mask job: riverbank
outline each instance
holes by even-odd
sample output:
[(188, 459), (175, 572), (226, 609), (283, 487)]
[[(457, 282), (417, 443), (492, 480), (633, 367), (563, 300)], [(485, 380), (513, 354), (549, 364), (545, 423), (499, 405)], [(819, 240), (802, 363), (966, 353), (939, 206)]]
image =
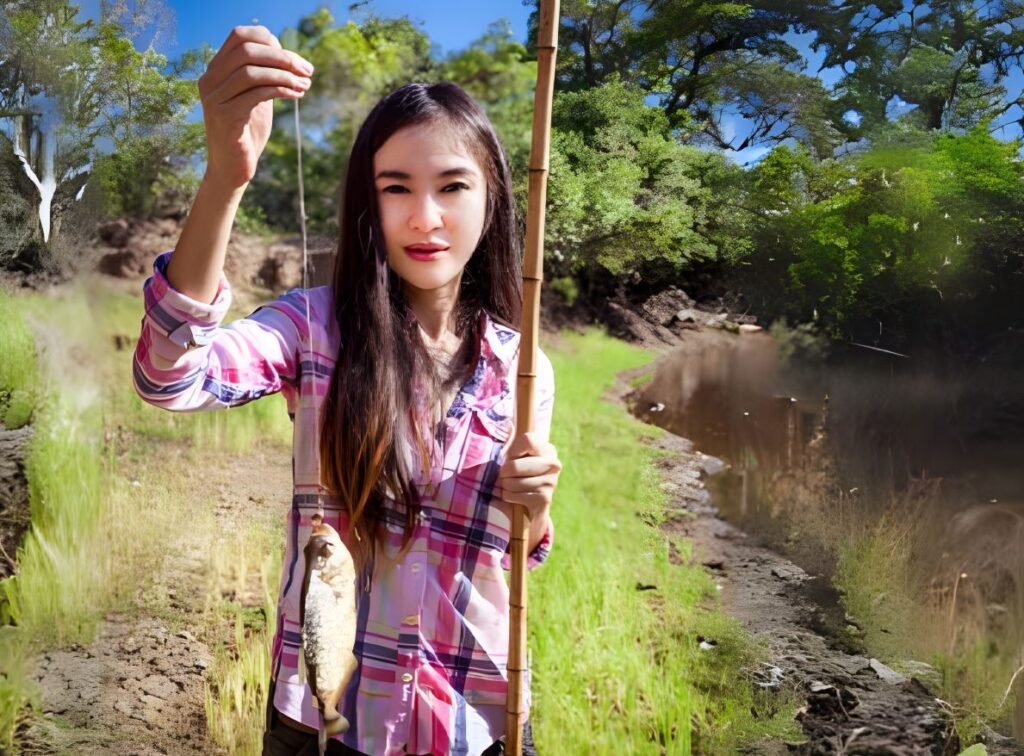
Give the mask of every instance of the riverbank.
[[(723, 608), (770, 648), (772, 660), (758, 684), (795, 690), (805, 702), (799, 718), (808, 743), (796, 752), (835, 752), (843, 743), (850, 753), (958, 753), (957, 732), (986, 745), (989, 753), (1018, 753), (1014, 741), (972, 721), (959, 696), (951, 696), (940, 672), (903, 654), (892, 662), (898, 673), (870, 656), (884, 651), (869, 640), (872, 633), (887, 633), (892, 625), (866, 624), (871, 619), (857, 609), (843, 610), (849, 601), (832, 584), (833, 572), (823, 564), (811, 574), (769, 548), (762, 547), (768, 532), (748, 535), (722, 518), (703, 480), (715, 474), (715, 495), (735, 495), (728, 505), (734, 509), (764, 495), (756, 478), (738, 472), (769, 465), (769, 459), (741, 449), (742, 457), (724, 461), (706, 455), (683, 438), (669, 436), (673, 457), (666, 470), (670, 488), (681, 492), (684, 517), (672, 521), (668, 527), (693, 539), (698, 561), (714, 571), (722, 588)], [(726, 439), (752, 438), (760, 454), (800, 457), (804, 477), (823, 474), (812, 457), (828, 454), (821, 430), (794, 421), (789, 396), (760, 398), (742, 383), (754, 372), (771, 371), (753, 342), (769, 339), (763, 334), (739, 337), (721, 331), (705, 330), (690, 333), (683, 345), (665, 348), (667, 369), (651, 366), (650, 373), (623, 377), (618, 394), (639, 416), (666, 427), (699, 429), (705, 439), (726, 449)], [(801, 553), (815, 549), (807, 518), (774, 523), (764, 511), (759, 519), (751, 513), (749, 521), (783, 530), (789, 545)], [(860, 542), (851, 522), (859, 510), (840, 509), (831, 513), (841, 542), (851, 548)], [(889, 600), (882, 584), (844, 586), (876, 603)], [(828, 485), (804, 490), (818, 511), (832, 507)], [(890, 563), (880, 552), (861, 568), (876, 576), (885, 572)], [(788, 491), (769, 471), (760, 470), (766, 487)], [(635, 392), (631, 384), (658, 372), (654, 382)], [(773, 413), (781, 413), (780, 439), (774, 439)], [(653, 405), (651, 397), (662, 397), (671, 406)], [(778, 504), (786, 512), (800, 507)], [(742, 428), (730, 425), (732, 414)]]

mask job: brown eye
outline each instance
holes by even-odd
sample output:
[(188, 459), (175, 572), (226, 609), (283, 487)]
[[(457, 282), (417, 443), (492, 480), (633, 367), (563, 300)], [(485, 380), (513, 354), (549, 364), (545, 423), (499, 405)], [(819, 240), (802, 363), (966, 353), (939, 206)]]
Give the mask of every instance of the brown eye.
[(469, 190), (470, 188), (468, 185), (462, 182), (457, 182), (447, 186), (444, 191), (447, 191), (454, 188), (458, 190)]

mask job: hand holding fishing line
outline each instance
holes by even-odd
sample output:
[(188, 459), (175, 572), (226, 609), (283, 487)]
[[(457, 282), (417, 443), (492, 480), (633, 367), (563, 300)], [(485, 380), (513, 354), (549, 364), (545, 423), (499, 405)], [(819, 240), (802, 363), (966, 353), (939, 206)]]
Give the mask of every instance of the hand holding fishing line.
[(281, 42), (263, 26), (237, 26), (231, 32), (198, 81), (208, 148), (208, 173), (230, 188), (242, 187), (254, 178), (259, 158), (268, 143), (273, 123), (273, 98), (300, 99), (311, 85), (312, 65), (298, 54), (283, 49)]

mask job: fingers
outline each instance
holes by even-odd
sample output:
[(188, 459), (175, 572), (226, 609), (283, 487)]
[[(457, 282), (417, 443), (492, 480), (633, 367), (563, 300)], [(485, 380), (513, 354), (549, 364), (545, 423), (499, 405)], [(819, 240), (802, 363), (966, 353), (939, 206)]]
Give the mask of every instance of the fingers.
[(313, 68), (310, 63), (296, 53), (282, 49), (278, 40), (264, 27), (236, 27), (210, 63), (206, 71), (199, 79), (200, 96), (205, 100), (212, 94), (218, 103), (226, 102), (246, 89), (262, 86), (287, 86), (299, 90), (308, 88)]
[(502, 496), (502, 501), (507, 504), (520, 505), (526, 507), (532, 517), (534, 513), (541, 511), (550, 506), (551, 502), (550, 496), (542, 492), (533, 491), (527, 492), (505, 491)]
[(245, 118), (261, 102), (277, 98), (292, 99), (297, 99), (302, 97), (304, 93), (285, 87), (259, 87), (247, 91), (229, 101), (225, 104), (227, 117)]
[(515, 447), (511, 448), (502, 466), (501, 475), (513, 477), (525, 477), (557, 473), (561, 471), (562, 464), (553, 445), (549, 444), (542, 444), (539, 449), (532, 452), (526, 451), (524, 456), (515, 456)]
[(280, 41), (265, 27), (260, 25), (247, 26), (241, 25), (233, 28), (218, 52), (214, 57), (214, 61), (219, 57), (228, 55), (232, 50), (246, 42), (255, 42), (281, 49)]
[(505, 499), (509, 493), (539, 492), (545, 489), (553, 490), (557, 480), (556, 475), (541, 475), (529, 477), (513, 477), (503, 478), (501, 482), (502, 494)]
[(230, 72), (236, 70), (244, 65), (254, 65), (272, 68), (279, 68), (290, 72), (298, 76), (309, 77), (313, 71), (313, 66), (297, 53), (268, 46), (264, 44), (252, 42), (246, 42), (233, 49), (225, 59), (222, 68)]
[(507, 456), (512, 457), (519, 457), (525, 455), (542, 455), (548, 452), (553, 452), (555, 447), (551, 444), (543, 439), (541, 435), (535, 431), (525, 433), (517, 434), (513, 439), (508, 451)]
[(220, 87), (210, 93), (205, 101), (215, 105), (223, 105), (239, 95), (254, 89), (262, 87), (274, 87), (283, 88), (297, 92), (305, 92), (310, 87), (310, 78), (299, 76), (280, 69), (259, 66), (245, 65), (235, 70)]

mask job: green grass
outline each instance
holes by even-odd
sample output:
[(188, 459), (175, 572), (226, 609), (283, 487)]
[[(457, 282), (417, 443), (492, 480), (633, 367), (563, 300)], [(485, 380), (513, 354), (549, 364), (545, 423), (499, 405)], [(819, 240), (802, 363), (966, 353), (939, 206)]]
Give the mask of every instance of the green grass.
[(950, 713), (960, 741), (965, 745), (978, 741), (987, 725), (998, 724), (1010, 729), (1018, 692), (1005, 696), (1007, 685), (1022, 662), (1018, 636), (998, 632), (988, 624), (984, 606), (967, 611), (967, 616), (957, 616), (955, 595), (927, 600), (929, 581), (923, 578), (912, 562), (914, 551), (910, 546), (919, 527), (911, 513), (897, 509), (860, 530), (850, 527), (848, 540), (838, 550), (835, 583), (842, 593), (844, 606), (864, 630), (864, 644), (870, 653), (898, 671), (905, 671), (907, 661), (922, 660), (934, 667), (940, 680), (928, 682), (934, 694), (950, 704)]
[[(219, 645), (215, 650), (215, 659), (206, 676), (204, 702), (208, 732), (212, 741), (232, 753), (258, 756), (262, 751), (262, 741), (271, 669), (271, 647), (276, 628), (277, 592), (283, 555), (278, 529), (259, 522), (242, 534), (233, 546), (215, 549), (221, 555), (212, 568), (214, 588), (210, 597), (212, 611), (207, 615), (213, 623), (228, 621), (233, 625), (233, 643)], [(223, 590), (216, 585), (232, 581), (232, 595), (247, 597), (252, 604), (246, 577), (251, 570), (259, 575), (261, 607), (222, 600)]]
[(0, 752), (18, 752), (18, 734), (36, 709), (39, 693), (31, 679), (33, 656), (43, 649), (90, 642), (102, 617), (111, 610), (132, 611), (139, 588), (145, 585), (163, 557), (163, 541), (170, 529), (187, 530), (180, 487), (160, 467), (133, 466), (129, 476), (124, 464), (148, 454), (151, 460), (164, 444), (186, 444), (199, 451), (244, 451), (265, 440), (288, 443), (292, 431), (280, 397), (221, 413), (173, 414), (142, 404), (131, 385), (131, 349), (116, 349), (115, 336), (137, 337), (142, 308), (141, 299), (106, 289), (79, 288), (59, 296), (34, 294), (0, 298), (0, 416), (10, 428), (32, 420), (34, 430), (26, 461), (32, 526), (17, 554), (18, 574), (0, 582), (0, 699)]
[[(788, 695), (756, 697), (745, 673), (756, 665), (760, 655), (736, 624), (714, 608), (718, 591), (702, 569), (671, 563), (669, 541), (661, 530), (650, 525), (665, 520), (665, 502), (654, 466), (657, 453), (640, 440), (661, 433), (601, 398), (617, 373), (648, 363), (653, 356), (593, 330), (584, 336), (563, 333), (560, 348), (547, 348), (558, 379), (552, 439), (564, 464), (553, 511), (557, 539), (548, 563), (530, 576), (530, 631), (534, 731), (540, 752), (603, 754), (733, 752), (739, 743), (763, 737), (801, 738), (794, 720), (796, 701)], [(716, 649), (700, 651), (698, 636), (717, 640)], [(690, 546), (681, 538), (674, 545), (686, 560)], [(657, 586), (656, 590), (638, 592), (637, 583)]]
[[(553, 438), (565, 463), (555, 507), (556, 545), (549, 563), (531, 578), (531, 633), (535, 733), (541, 750), (565, 754), (566, 744), (592, 754), (732, 752), (739, 743), (763, 737), (799, 738), (794, 722), (795, 702), (785, 696), (755, 696), (744, 673), (758, 662), (759, 653), (735, 624), (715, 609), (717, 591), (703, 570), (671, 563), (672, 546), (686, 561), (690, 546), (681, 539), (672, 544), (655, 525), (663, 520), (665, 503), (653, 465), (657, 454), (640, 441), (659, 432), (599, 398), (618, 372), (648, 363), (652, 356), (593, 331), (584, 336), (568, 335), (549, 351), (559, 382)], [(20, 622), (0, 635), (0, 750), (16, 752), (18, 724), (38, 696), (30, 681), (31, 656), (43, 647), (88, 641), (106, 610), (128, 610), (160, 558), (162, 538), (188, 527), (188, 516), (177, 500), (186, 493), (165, 471), (144, 463), (168, 448), (241, 451), (264, 439), (288, 444), (291, 428), (279, 396), (222, 413), (172, 414), (142, 404), (130, 386), (131, 342), (138, 334), (141, 298), (103, 291), (60, 298), (32, 295), (5, 306), (25, 310), (46, 329), (46, 357), (33, 373), (11, 369), (1, 375), (13, 385), (42, 378), (31, 405), (36, 435), (29, 461), (34, 530), (19, 553), (20, 575), (4, 583), (8, 612)], [(212, 587), (207, 616), (225, 638), (208, 673), (207, 716), (211, 737), (225, 747), (256, 753), (265, 702), (279, 550), (267, 546), (263, 529), (245, 532), (243, 545), (214, 552), (247, 555), (233, 581), (258, 574), (265, 594), (248, 603), (264, 603), (265, 628), (254, 622), (253, 606), (232, 607)], [(18, 365), (33, 364), (24, 328), (8, 325), (0, 339), (20, 343)], [(718, 641), (714, 651), (699, 650), (698, 635)], [(231, 571), (215, 562), (212, 570), (220, 581)], [(657, 590), (637, 592), (636, 582), (657, 585)]]
[(0, 362), (0, 422), (8, 429), (13, 430), (22, 427), (30, 422), (35, 403), (37, 367), (33, 338), (14, 297), (0, 292), (0, 355), (4, 355)]

